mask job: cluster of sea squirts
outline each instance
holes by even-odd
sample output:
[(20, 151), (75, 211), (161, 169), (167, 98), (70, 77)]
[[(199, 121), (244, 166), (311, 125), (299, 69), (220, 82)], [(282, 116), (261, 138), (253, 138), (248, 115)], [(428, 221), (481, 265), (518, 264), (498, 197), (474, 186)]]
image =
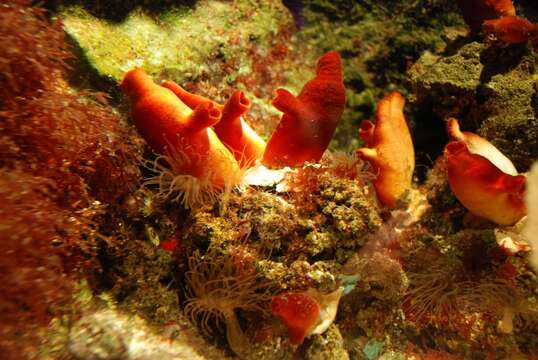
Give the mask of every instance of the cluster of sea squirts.
[[(415, 162), (412, 138), (404, 114), (404, 97), (395, 91), (379, 101), (374, 122), (364, 120), (358, 132), (366, 146), (351, 155), (324, 154), (344, 109), (345, 97), (340, 56), (330, 51), (319, 59), (316, 77), (306, 84), (298, 97), (280, 88), (272, 104), (285, 115), (266, 144), (242, 118), (251, 105), (242, 92), (236, 92), (224, 106), (189, 92), (170, 80), (158, 86), (139, 68), (126, 73), (121, 86), (132, 102), (133, 119), (139, 131), (157, 155), (157, 175), (148, 184), (157, 184), (163, 201), (178, 200), (190, 211), (190, 217), (168, 250), (187, 257), (184, 275), (184, 312), (208, 334), (222, 323), (229, 347), (239, 357), (249, 357), (263, 342), (271, 342), (287, 333), (290, 352), (313, 334), (324, 334), (335, 321), (342, 328), (369, 328), (374, 339), (395, 319), (403, 329), (411, 322), (417, 331), (432, 326), (448, 329), (467, 339), (479, 337), (480, 330), (494, 324), (501, 333), (513, 333), (516, 314), (535, 314), (526, 300), (525, 290), (517, 289), (518, 268), (510, 256), (519, 251), (497, 244), (492, 229), (514, 225), (525, 216), (525, 176), (518, 173), (511, 161), (485, 139), (473, 133), (460, 131), (457, 119), (447, 119), (447, 132), (451, 140), (426, 186), (415, 189), (412, 182)], [(450, 213), (430, 208), (423, 191), (429, 188), (441, 191), (435, 182), (448, 184), (453, 194), (474, 218), (465, 220), (469, 228), (450, 225)], [(526, 41), (534, 41), (534, 28), (518, 19), (496, 22), (491, 19), (501, 15), (514, 16), (511, 10), (494, 8), (495, 16), (486, 15), (479, 23), (506, 43), (521, 43), (513, 24), (503, 28), (506, 21), (521, 22)], [(373, 315), (357, 297), (361, 295), (374, 300), (383, 314)], [(365, 313), (349, 319), (340, 314), (358, 311), (350, 306), (358, 301)], [(261, 325), (248, 328), (256, 336), (249, 336), (246, 328), (252, 319), (262, 319)], [(379, 321), (377, 325), (364, 326), (365, 319)], [(396, 303), (404, 315), (391, 312)], [(253, 182), (243, 180), (254, 175), (259, 179)]]

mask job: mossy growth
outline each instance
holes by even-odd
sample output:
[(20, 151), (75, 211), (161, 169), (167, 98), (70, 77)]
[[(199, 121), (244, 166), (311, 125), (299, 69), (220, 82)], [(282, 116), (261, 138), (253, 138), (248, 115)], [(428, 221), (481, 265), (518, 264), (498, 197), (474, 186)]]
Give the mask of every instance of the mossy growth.
[(115, 300), (120, 308), (136, 313), (157, 323), (164, 324), (171, 321), (175, 321), (181, 317), (178, 295), (178, 285), (173, 274), (174, 263), (171, 253), (145, 241), (136, 241), (132, 240), (124, 243), (122, 248), (108, 249), (107, 254), (102, 256), (103, 264), (103, 274), (100, 288)]
[(345, 360), (349, 359), (349, 355), (345, 349), (342, 336), (337, 326), (333, 324), (328, 329), (326, 332), (320, 335), (314, 335), (309, 341), (309, 345), (303, 355), (304, 360), (340, 359)]
[(381, 220), (370, 183), (371, 174), (362, 169), (363, 163), (352, 157), (345, 157), (346, 161), (327, 158), (322, 165), (307, 165), (289, 177), (287, 193), (276, 194), (254, 189), (247, 189), (241, 193), (233, 193), (228, 200), (226, 207), (226, 213), (222, 214), (215, 208), (207, 207), (193, 212), (187, 222), (189, 225), (183, 235), (184, 243), (199, 247), (218, 246), (225, 248), (241, 242), (256, 249), (260, 254), (270, 254), (270, 258), (288, 263), (298, 260), (335, 260), (341, 264), (356, 251), (366, 243), (367, 236), (379, 226)]
[(196, 0), (50, 0), (46, 2), (45, 6), (52, 10), (57, 11), (59, 8), (71, 5), (81, 5), (94, 16), (106, 19), (110, 21), (119, 22), (125, 19), (129, 13), (138, 7), (143, 8), (153, 14), (159, 14), (171, 8), (183, 8), (187, 9), (195, 5)]
[[(537, 120), (536, 89), (536, 80), (535, 76), (538, 56), (531, 46), (522, 45), (504, 46), (495, 43), (491, 44), (472, 42), (462, 46), (451, 54), (435, 56), (425, 55), (413, 66), (409, 73), (417, 108), (432, 109), (430, 116), (417, 119), (423, 128), (442, 128), (442, 120), (449, 116), (459, 118), (463, 130), (475, 132), (491, 142), (513, 161), (520, 172), (527, 171), (538, 152), (538, 135), (535, 124)], [(436, 149), (428, 149), (431, 156), (437, 156), (445, 142), (439, 141)], [(418, 147), (422, 148), (426, 145), (419, 142)], [(431, 138), (422, 141), (432, 143)]]
[[(168, 78), (183, 82), (194, 79), (210, 72), (211, 61), (245, 52), (244, 45), (255, 39), (260, 42), (278, 31), (279, 21), (285, 21), (286, 15), (275, 2), (264, 2), (256, 6), (243, 2), (237, 4), (221, 1), (201, 1), (193, 8), (180, 8), (170, 9), (157, 17), (149, 15), (140, 9), (130, 13), (122, 23), (114, 23), (95, 18), (83, 8), (75, 6), (67, 8), (60, 13), (66, 31), (80, 48), (99, 75), (111, 77), (115, 81), (121, 80), (125, 72), (135, 67), (141, 67), (149, 74), (159, 79)], [(248, 12), (254, 12), (257, 16), (246, 17)], [(246, 67), (247, 59), (241, 63)], [(232, 28), (236, 31), (223, 31)]]

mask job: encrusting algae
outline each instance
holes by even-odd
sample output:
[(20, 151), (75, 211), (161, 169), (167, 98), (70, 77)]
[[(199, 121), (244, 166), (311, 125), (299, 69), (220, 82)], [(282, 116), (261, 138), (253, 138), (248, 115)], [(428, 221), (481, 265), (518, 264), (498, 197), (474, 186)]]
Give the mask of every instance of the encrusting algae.
[[(0, 115), (6, 125), (0, 128), (0, 160), (2, 251), (4, 330), (0, 339), (0, 348), (10, 358), (39, 354), (52, 358), (157, 358), (328, 359), (526, 359), (538, 354), (537, 278), (526, 257), (532, 242), (534, 180), (527, 182), (525, 170), (538, 156), (535, 127), (535, 20), (527, 4), (513, 5), (511, 1), (477, 0), (457, 3), (441, 0), (365, 3), (342, 1), (309, 0), (296, 5), (289, 2), (200, 0), (181, 7), (164, 2), (147, 14), (146, 1), (126, 1), (129, 10), (115, 24), (85, 1), (76, 6), (59, 1), (47, 13), (21, 0), (1, 7), (0, 18), (19, 25), (12, 29), (0, 21), (0, 32), (14, 45), (0, 51), (6, 82)], [(102, 61), (92, 54), (102, 41), (126, 50), (121, 58)], [(72, 55), (64, 41), (60, 22), (50, 22), (58, 16), (79, 51)], [(82, 24), (95, 24), (96, 37), (79, 32)], [(89, 86), (111, 91), (111, 95), (82, 89)], [(180, 43), (164, 32), (179, 33)], [(139, 50), (147, 44), (152, 56)], [(172, 44), (154, 46), (168, 38)]]

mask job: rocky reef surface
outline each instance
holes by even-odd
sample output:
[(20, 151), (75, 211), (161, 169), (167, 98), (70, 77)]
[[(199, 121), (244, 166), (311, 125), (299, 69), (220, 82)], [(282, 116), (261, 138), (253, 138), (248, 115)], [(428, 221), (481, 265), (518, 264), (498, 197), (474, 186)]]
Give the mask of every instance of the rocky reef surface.
[[(0, 346), (8, 358), (97, 359), (479, 359), (531, 359), (538, 354), (538, 279), (526, 261), (527, 245), (521, 234), (522, 222), (508, 228), (472, 216), (453, 194), (448, 183), (442, 150), (447, 141), (444, 119), (456, 116), (464, 130), (475, 132), (495, 144), (523, 174), (538, 159), (536, 49), (530, 44), (507, 45), (469, 34), (456, 5), (451, 1), (347, 1), (303, 0), (298, 7), (276, 1), (58, 1), (45, 3), (49, 11), (42, 11), (23, 0), (17, 0), (0, 11), (0, 32), (15, 51), (0, 51), (3, 78), (9, 86), (0, 91), (0, 120), (8, 126), (0, 127), (0, 221), (3, 316)], [(253, 102), (245, 120), (266, 140), (281, 117), (270, 101), (279, 86), (295, 94), (314, 74), (316, 58), (328, 50), (337, 50), (343, 58), (347, 104), (335, 136), (322, 161), (287, 171), (280, 184), (244, 186), (223, 195), (215, 202), (190, 209), (157, 194), (157, 189), (147, 182), (156, 156), (137, 133), (129, 114), (129, 103), (117, 86), (126, 71), (141, 66), (156, 81), (172, 79), (188, 90), (222, 103), (238, 88)], [(357, 135), (359, 121), (373, 117), (376, 101), (395, 89), (407, 97), (406, 116), (411, 125), (418, 161), (413, 185), (391, 209), (377, 201), (372, 168), (352, 153), (364, 142)], [(321, 308), (320, 324), (299, 344), (291, 340), (291, 331), (275, 314), (274, 297), (290, 293), (313, 297)], [(531, 16), (534, 9), (522, 2), (517, 12)]]

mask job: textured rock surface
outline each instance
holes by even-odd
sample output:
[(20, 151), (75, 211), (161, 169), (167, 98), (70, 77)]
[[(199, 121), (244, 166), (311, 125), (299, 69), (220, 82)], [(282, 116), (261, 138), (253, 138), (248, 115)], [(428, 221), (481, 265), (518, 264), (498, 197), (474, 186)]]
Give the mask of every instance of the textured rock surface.
[(527, 171), (538, 151), (538, 138), (537, 123), (538, 106), (536, 94), (536, 78), (537, 54), (529, 47), (522, 46), (502, 47), (496, 44), (491, 45), (473, 42), (460, 47), (454, 54), (445, 56), (434, 56), (426, 53), (411, 69), (409, 74), (418, 107), (431, 107), (438, 118), (421, 119), (425, 121), (439, 122), (449, 116), (460, 118), (463, 130), (476, 132), (493, 143), (515, 163), (520, 172)]
[(158, 335), (140, 317), (124, 315), (114, 310), (105, 310), (89, 314), (78, 320), (70, 330), (67, 347), (70, 354), (79, 360), (122, 359), (126, 360), (173, 359), (187, 359), (192, 360), (215, 359), (222, 359), (227, 358), (224, 354), (206, 343), (194, 330), (177, 325), (175, 336), (168, 339), (162, 334)]
[[(131, 12), (124, 21), (117, 23), (95, 17), (80, 7), (68, 8), (61, 13), (66, 31), (82, 51), (88, 61), (98, 74), (118, 81), (122, 79), (123, 74), (134, 67), (143, 67), (151, 76), (166, 77), (181, 81), (196, 79), (200, 77), (214, 75), (213, 63), (228, 56), (244, 56), (248, 43), (254, 41), (264, 45), (269, 35), (277, 32), (280, 26), (290, 25), (291, 18), (278, 2), (264, 1), (257, 5), (246, 2), (235, 3), (224, 1), (199, 1), (194, 8), (180, 7), (162, 14), (158, 17), (149, 15), (140, 10)], [(251, 63), (243, 61), (239, 73), (250, 71)]]

